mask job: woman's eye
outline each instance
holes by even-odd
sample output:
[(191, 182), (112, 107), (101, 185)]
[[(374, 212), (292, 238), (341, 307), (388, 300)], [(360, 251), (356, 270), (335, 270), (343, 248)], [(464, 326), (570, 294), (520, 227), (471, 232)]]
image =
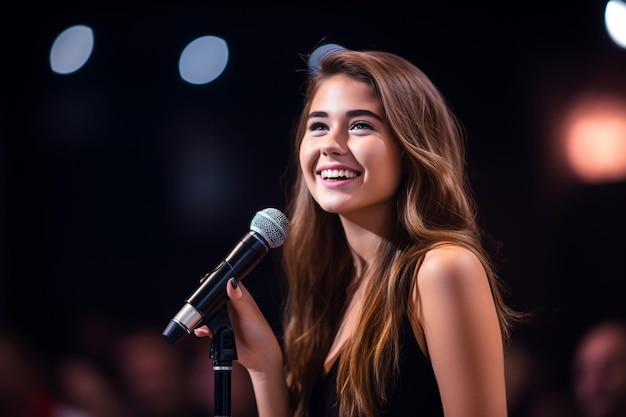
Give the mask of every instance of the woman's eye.
[(317, 131), (324, 130), (326, 129), (326, 125), (320, 122), (314, 122), (309, 126), (309, 130), (312, 131)]
[(374, 128), (373, 127), (370, 123), (362, 121), (359, 121), (352, 124), (351, 129), (357, 130), (368, 129), (372, 130)]

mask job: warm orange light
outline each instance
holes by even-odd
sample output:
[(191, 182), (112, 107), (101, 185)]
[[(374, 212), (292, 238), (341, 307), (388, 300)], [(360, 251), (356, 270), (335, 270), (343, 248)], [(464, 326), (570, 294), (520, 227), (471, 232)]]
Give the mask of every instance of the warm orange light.
[(578, 102), (566, 116), (562, 126), (562, 142), (564, 154), (573, 173), (582, 181), (592, 183), (621, 181), (626, 180), (626, 101), (594, 96), (586, 98)]

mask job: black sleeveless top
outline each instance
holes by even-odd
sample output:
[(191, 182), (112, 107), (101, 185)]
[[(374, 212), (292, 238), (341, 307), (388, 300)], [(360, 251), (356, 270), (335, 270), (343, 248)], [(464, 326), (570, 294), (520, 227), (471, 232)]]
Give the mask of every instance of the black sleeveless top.
[[(402, 326), (400, 337), (401, 347), (399, 367), (400, 373), (393, 392), (389, 393), (389, 401), (380, 416), (407, 417), (443, 417), (443, 413), (440, 396), (431, 363), (422, 352), (407, 320), (405, 320)], [(338, 413), (336, 383), (338, 361), (337, 359), (328, 374), (319, 378), (313, 389), (310, 407), (310, 417), (337, 417)]]

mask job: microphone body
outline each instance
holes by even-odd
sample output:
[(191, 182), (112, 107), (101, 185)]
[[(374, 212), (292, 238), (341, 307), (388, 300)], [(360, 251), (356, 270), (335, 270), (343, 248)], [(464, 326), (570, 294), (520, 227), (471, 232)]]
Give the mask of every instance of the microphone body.
[(227, 297), (225, 286), (230, 278), (241, 280), (261, 261), (271, 248), (282, 245), (288, 233), (288, 222), (286, 218), (279, 210), (269, 208), (258, 212), (251, 223), (250, 229), (235, 245), (224, 259), (210, 272), (201, 279), (198, 287), (185, 301), (184, 305), (169, 323), (162, 334), (169, 343), (174, 344), (221, 310), (227, 302)]

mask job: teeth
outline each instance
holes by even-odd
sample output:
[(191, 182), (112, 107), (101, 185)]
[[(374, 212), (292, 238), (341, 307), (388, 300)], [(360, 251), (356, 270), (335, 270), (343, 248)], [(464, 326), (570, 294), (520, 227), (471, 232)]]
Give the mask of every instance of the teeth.
[(341, 170), (333, 169), (326, 169), (321, 171), (322, 178), (327, 179), (349, 179), (357, 177), (358, 173), (350, 170), (340, 169)]

